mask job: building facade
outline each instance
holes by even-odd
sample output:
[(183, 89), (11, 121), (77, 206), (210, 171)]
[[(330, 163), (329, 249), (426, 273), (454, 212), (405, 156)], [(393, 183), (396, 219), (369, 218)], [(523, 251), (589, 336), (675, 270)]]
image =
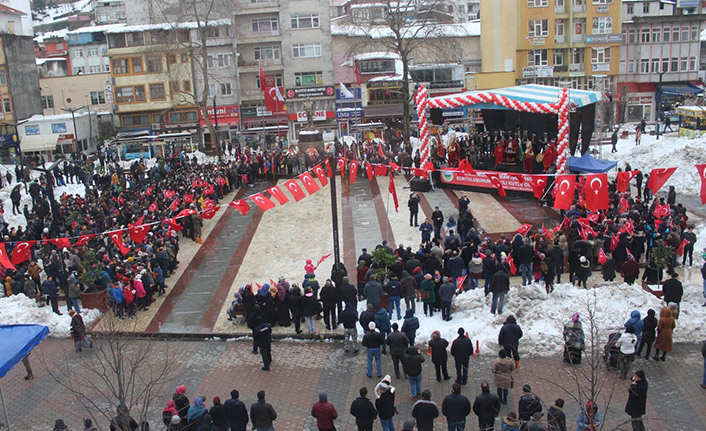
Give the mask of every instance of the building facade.
[(95, 23), (98, 25), (121, 23), (127, 23), (125, 0), (93, 0)]
[(105, 32), (109, 30), (121, 28), (125, 24), (110, 24), (110, 25), (87, 27), (68, 32), (66, 36), (70, 62), (71, 66), (71, 75), (90, 74), (99, 74), (110, 72), (110, 65), (108, 55), (108, 45)]
[(96, 152), (99, 133), (97, 116), (95, 112), (88, 113), (85, 109), (77, 112), (45, 116), (37, 115), (31, 117), (18, 128), (20, 144), (23, 154), (48, 154), (48, 160), (52, 160), (52, 154), (68, 154), (79, 151), (86, 153)]

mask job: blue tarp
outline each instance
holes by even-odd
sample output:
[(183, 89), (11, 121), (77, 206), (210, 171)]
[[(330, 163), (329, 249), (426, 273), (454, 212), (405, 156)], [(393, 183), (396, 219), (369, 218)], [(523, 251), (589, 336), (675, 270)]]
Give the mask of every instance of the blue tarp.
[(2, 377), (26, 356), (50, 333), (48, 327), (41, 325), (0, 325), (0, 356), (0, 378)]
[(568, 164), (569, 171), (582, 173), (586, 172), (591, 173), (601, 173), (606, 172), (617, 166), (617, 162), (600, 160), (596, 159), (588, 153), (586, 153), (581, 157), (569, 157)]

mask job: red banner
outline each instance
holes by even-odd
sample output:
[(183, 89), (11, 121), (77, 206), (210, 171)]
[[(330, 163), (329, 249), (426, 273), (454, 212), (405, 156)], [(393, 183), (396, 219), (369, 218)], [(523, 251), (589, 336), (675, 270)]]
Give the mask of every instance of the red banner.
[[(494, 176), (502, 186), (503, 190), (509, 190), (533, 193), (532, 182), (532, 175), (489, 171), (477, 170), (473, 173), (459, 170), (441, 169), (440, 171), (441, 181), (446, 184), (475, 187), (497, 189), (498, 187), (491, 182)], [(541, 178), (547, 178), (542, 175)]]

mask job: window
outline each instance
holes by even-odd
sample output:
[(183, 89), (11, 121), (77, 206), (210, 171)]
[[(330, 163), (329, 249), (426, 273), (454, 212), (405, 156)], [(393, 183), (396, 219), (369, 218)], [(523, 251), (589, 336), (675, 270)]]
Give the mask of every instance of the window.
[(228, 26), (209, 26), (206, 30), (206, 34), (208, 38), (228, 37), (230, 34), (230, 30)]
[(574, 32), (574, 36), (580, 36), (582, 37), (585, 33), (586, 27), (586, 23), (585, 18), (574, 18), (573, 20)]
[(104, 91), (91, 91), (90, 93), (90, 97), (91, 105), (103, 105), (106, 103), (105, 98)]
[(561, 49), (555, 49), (553, 53), (553, 57), (554, 65), (564, 65), (564, 51)]
[(138, 86), (115, 87), (115, 97), (116, 103), (125, 103), (145, 101), (145, 94), (144, 85), (136, 85)]
[(147, 71), (151, 73), (157, 73), (162, 72), (162, 58), (159, 56), (148, 56), (147, 58), (146, 56)]
[(173, 97), (180, 92), (180, 88), (179, 83), (178, 81), (171, 81), (169, 84), (171, 96)]
[(665, 26), (663, 29), (663, 42), (670, 42), (671, 28), (670, 26)]
[(221, 83), (220, 85), (221, 91), (221, 95), (224, 96), (228, 96), (232, 95), (232, 87), (230, 82), (225, 82), (227, 83)]
[(93, 74), (94, 73), (101, 73), (102, 71), (102, 66), (100, 65), (89, 65), (88, 71)]
[(183, 81), (183, 87), (182, 87), (184, 92), (190, 92), (191, 90), (191, 82), (189, 81)]
[(640, 62), (640, 73), (649, 73), (649, 59), (641, 59)]
[(165, 95), (164, 83), (155, 83), (155, 84), (151, 84), (149, 85), (150, 95), (150, 100), (164, 100), (166, 96)]
[(131, 126), (150, 125), (151, 123), (150, 115), (137, 115), (121, 116), (122, 125), (127, 127)]
[(543, 19), (541, 20), (529, 20), (528, 23), (529, 24), (528, 35), (530, 37), (544, 37), (548, 36), (549, 32), (548, 27), (548, 20)]
[(565, 35), (565, 20), (561, 19), (559, 19), (555, 21), (555, 35), (557, 39), (561, 39), (563, 42), (563, 39)]
[(687, 57), (682, 57), (680, 61), (680, 70), (683, 71), (688, 71), (688, 61)]
[(628, 60), (628, 68), (627, 73), (630, 74), (634, 74), (635, 72), (635, 60)]
[(679, 62), (678, 58), (672, 58), (671, 60), (670, 71), (673, 72), (678, 72), (679, 70)]
[(87, 48), (87, 56), (90, 57), (94, 57), (99, 56), (99, 50), (97, 47), (93, 47), (91, 48)]
[(295, 72), (295, 86), (302, 86), (323, 85), (323, 78), (321, 70), (316, 72)]
[(129, 66), (129, 60), (127, 59), (115, 59), (112, 61), (112, 65), (113, 73), (116, 75), (124, 74), (128, 74), (130, 73)]
[(321, 57), (321, 48), (320, 44), (316, 43), (309, 44), (293, 44), (292, 49), (294, 58), (298, 58)]
[(548, 50), (544, 49), (538, 50), (528, 50), (528, 66), (540, 66), (548, 64)]
[(142, 32), (138, 32), (136, 33), (127, 33), (126, 36), (126, 42), (127, 46), (139, 46), (144, 45), (144, 36)]
[(167, 62), (168, 66), (177, 63), (177, 56), (174, 54), (167, 54)]
[(184, 63), (188, 63), (189, 61), (189, 55), (185, 53), (181, 54), (181, 62)]
[(72, 49), (71, 52), (71, 56), (73, 57), (82, 58), (84, 55), (83, 49), (79, 48), (75, 49)]
[(672, 30), (672, 42), (679, 42), (679, 26), (677, 25), (675, 25)]
[(208, 86), (209, 97), (214, 97), (216, 96), (216, 92), (217, 84), (213, 83), (209, 83)]
[(651, 73), (660, 73), (659, 66), (660, 68), (660, 59), (652, 59), (651, 62)]
[(594, 17), (592, 23), (592, 34), (611, 34), (613, 31), (613, 26), (612, 17), (608, 16), (604, 17)]
[(256, 61), (264, 60), (279, 59), (281, 54), (280, 51), (280, 47), (276, 45), (271, 45), (269, 46), (258, 46), (253, 49), (253, 56)]
[(359, 62), (360, 69), (360, 73), (364, 74), (373, 73), (391, 73), (395, 71), (395, 61), (390, 59), (382, 59), (380, 60), (367, 60)]
[(650, 3), (648, 2), (643, 2), (642, 7), (643, 5), (643, 14), (649, 14), (650, 10)]
[(42, 106), (43, 109), (50, 109), (54, 108), (54, 104), (53, 95), (50, 95), (46, 96), (41, 96)]
[(626, 9), (626, 13), (631, 15), (634, 14), (634, 5), (632, 3), (628, 3)]
[(693, 56), (689, 58), (689, 70), (694, 71), (698, 70), (697, 69), (696, 62), (696, 57), (693, 57)]
[(628, 42), (629, 44), (633, 44), (636, 43), (636, 29), (632, 28), (631, 27), (628, 31)]
[(695, 41), (699, 40), (699, 28), (696, 26), (692, 26), (691, 29), (691, 40)]
[(619, 65), (619, 74), (625, 74), (626, 72), (626, 60), (620, 60)]
[(56, 134), (57, 133), (67, 133), (67, 128), (66, 123), (52, 123), (51, 126), (52, 133)]
[(210, 69), (214, 68), (214, 59), (212, 55), (208, 55), (207, 58), (207, 67)]
[[(38, 135), (40, 134), (40, 130), (39, 125), (29, 125), (25, 126), (25, 134), (28, 135)], [(10, 112), (6, 110), (5, 112)]]
[(198, 117), (196, 111), (187, 111), (185, 112), (174, 112), (170, 113), (169, 117), (171, 123), (187, 122), (198, 121)]
[(571, 63), (576, 65), (580, 65), (584, 64), (585, 48), (574, 48), (571, 55)]
[(3, 98), (3, 108), (5, 113), (10, 113), (12, 112), (11, 103), (9, 98)]
[(528, 7), (532, 8), (533, 7), (547, 7), (548, 5), (548, 0), (528, 0)]
[(107, 63), (105, 64), (104, 65), (105, 72), (110, 72), (110, 65)]
[(655, 43), (660, 43), (661, 39), (661, 36), (662, 32), (660, 27), (654, 27), (652, 30), (652, 42)]
[(610, 48), (606, 47), (599, 48), (592, 48), (591, 57), (591, 64), (597, 64), (610, 63), (611, 59), (610, 56)]
[(5, 70), (0, 69), (0, 85), (7, 85), (7, 77), (5, 71)]
[(142, 58), (140, 57), (131, 58), (132, 73), (141, 73), (143, 72), (142, 63)]
[(291, 18), (291, 29), (300, 29), (319, 28), (319, 14), (310, 14), (308, 15), (293, 15)]
[(124, 34), (109, 34), (108, 36), (109, 46), (112, 48), (117, 48), (126, 47), (125, 36)]
[(644, 43), (649, 43), (650, 41), (650, 29), (648, 28), (642, 28), (641, 31), (641, 42)]
[[(275, 81), (276, 86), (281, 87), (283, 86), (283, 78), (281, 74), (276, 74), (278, 75), (274, 75)], [(257, 88), (261, 88), (260, 85), (260, 81), (259, 76), (256, 76), (256, 80), (255, 78)]]
[(690, 30), (689, 26), (684, 26), (682, 27), (681, 40), (683, 41), (687, 41), (689, 40)]
[(73, 70), (72, 74), (74, 75), (78, 75), (86, 73), (85, 72), (85, 67), (83, 66), (75, 66), (71, 69)]
[(267, 18), (259, 18), (251, 19), (252, 31), (255, 32), (271, 32), (273, 33), (278, 32), (278, 22), (276, 17), (271, 17)]
[(663, 60), (662, 58), (661, 72), (668, 72), (669, 70), (669, 60), (668, 58), (664, 58)]
[(225, 54), (218, 54), (217, 57), (217, 64), (218, 68), (225, 68), (230, 66), (230, 57), (229, 55), (224, 53)]

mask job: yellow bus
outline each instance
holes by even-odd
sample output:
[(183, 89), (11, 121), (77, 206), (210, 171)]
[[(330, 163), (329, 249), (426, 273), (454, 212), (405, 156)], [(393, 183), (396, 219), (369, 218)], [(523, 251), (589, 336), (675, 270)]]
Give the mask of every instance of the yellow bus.
[(698, 106), (678, 106), (672, 111), (680, 117), (679, 131), (678, 135), (691, 138), (696, 138), (706, 135), (706, 107)]

